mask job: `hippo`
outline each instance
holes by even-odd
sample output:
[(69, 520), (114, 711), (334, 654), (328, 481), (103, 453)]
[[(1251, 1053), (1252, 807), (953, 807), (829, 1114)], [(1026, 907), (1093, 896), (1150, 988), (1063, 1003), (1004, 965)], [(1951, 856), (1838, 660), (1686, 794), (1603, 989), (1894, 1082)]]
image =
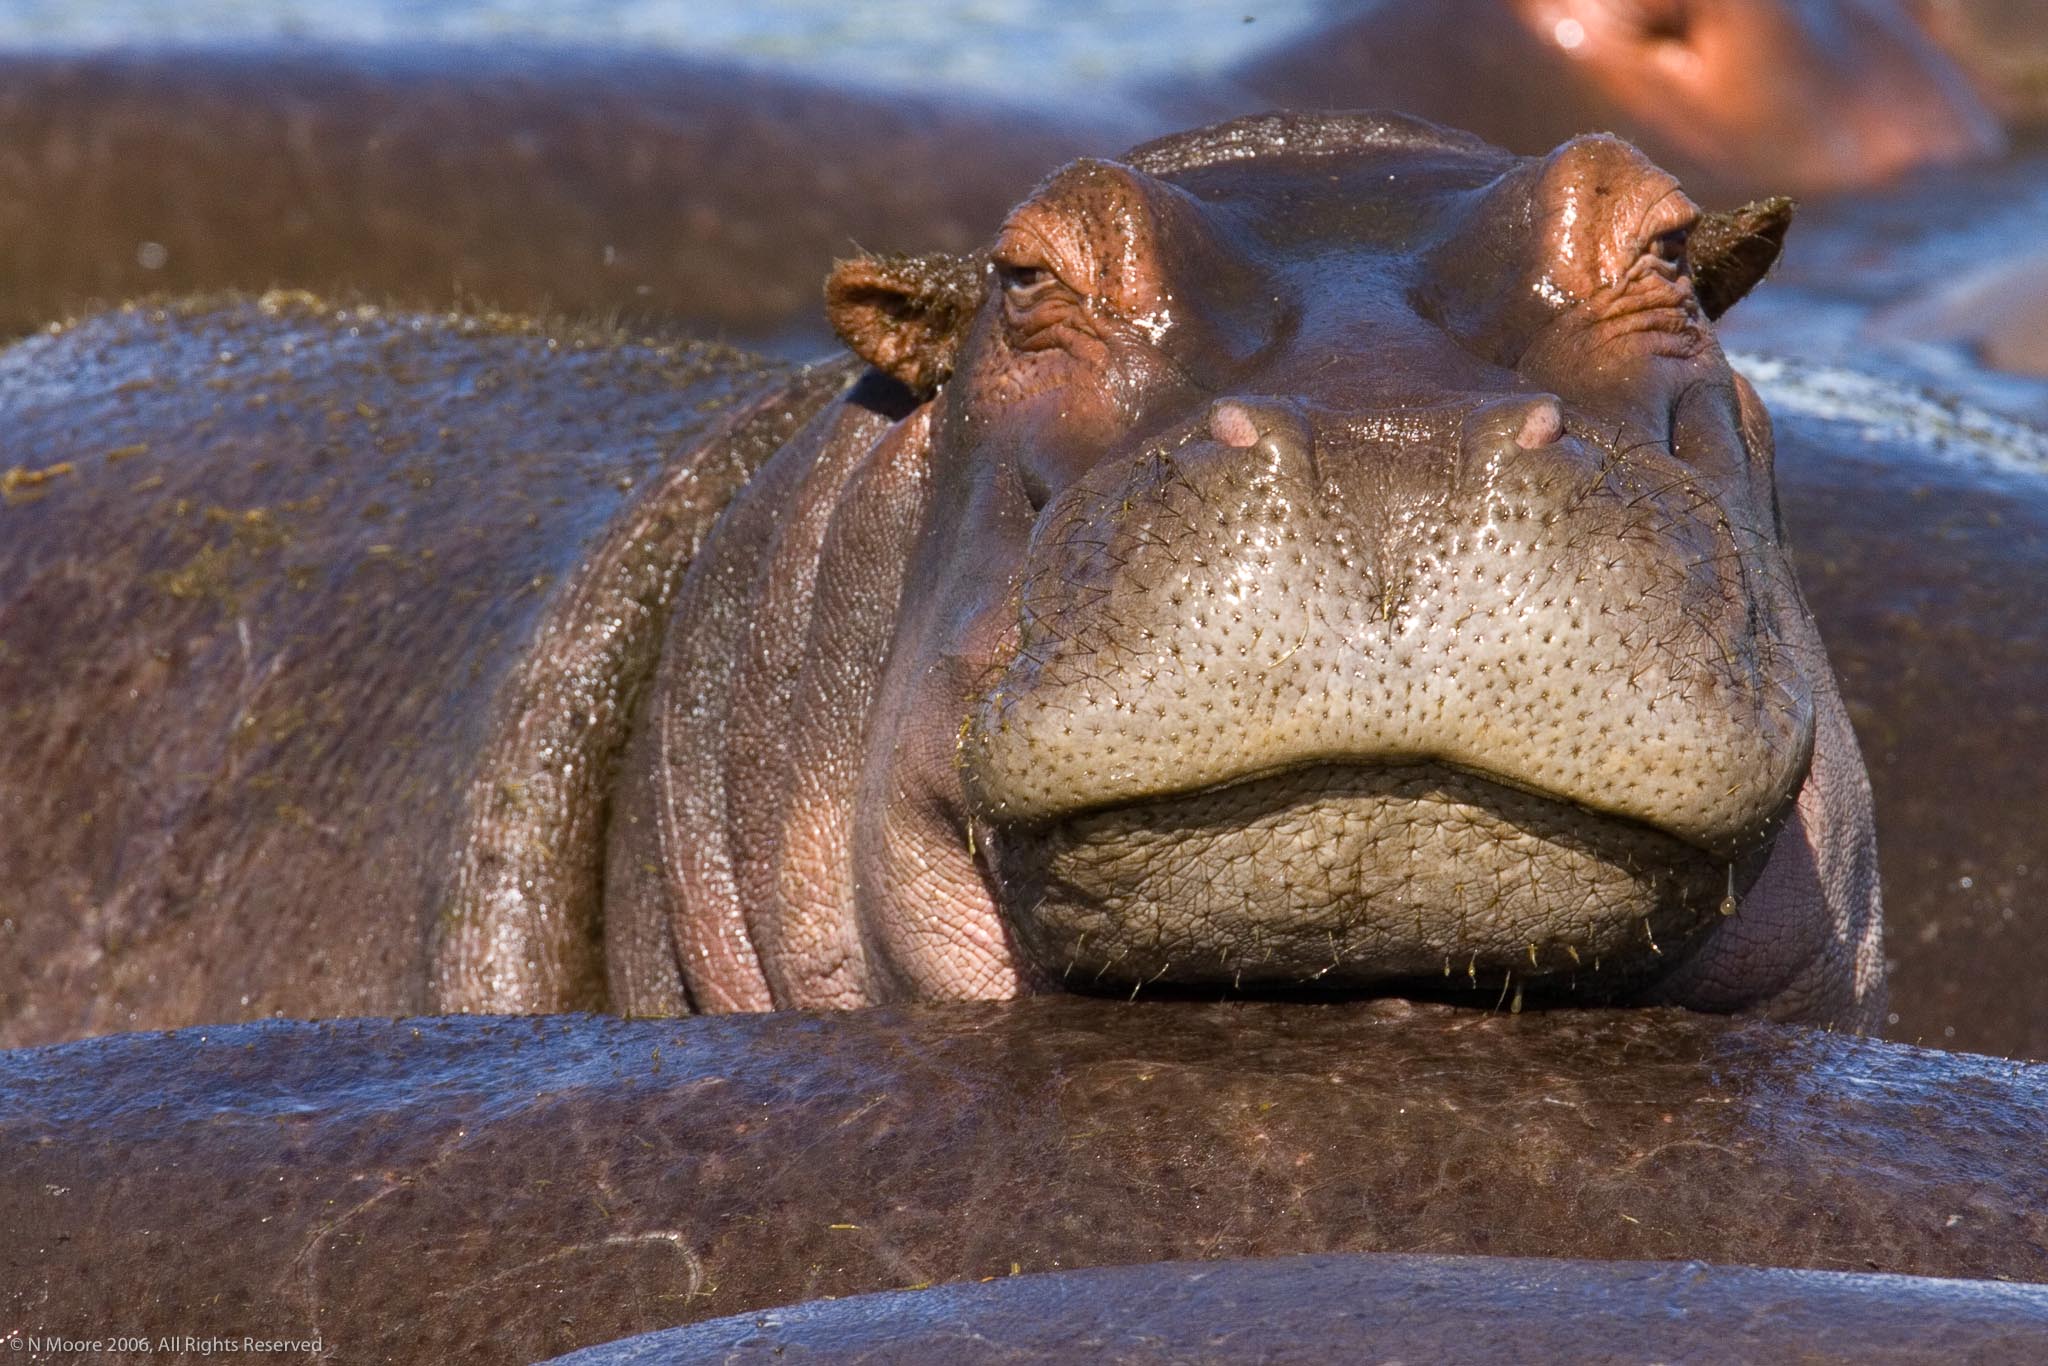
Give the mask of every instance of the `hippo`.
[(275, 1014), (749, 1010), (1087, 991), (1412, 991), (1496, 1002), (1666, 1002), (1861, 1029), (1883, 1022), (1883, 957), (1869, 789), (1852, 730), (1782, 546), (1768, 415), (1711, 330), (1770, 265), (1790, 217), (1782, 199), (1704, 215), (1667, 174), (1619, 139), (1589, 135), (1528, 159), (1404, 115), (1256, 115), (1068, 166), (1014, 210), (985, 255), (847, 260), (827, 282), (828, 313), (859, 360), (790, 371), (713, 352), (630, 347), (615, 380), (592, 339), (273, 299), (120, 312), (0, 354), (13, 458), (0, 560), (0, 694), (8, 1043)]
[(2036, 1359), (2048, 1351), (2048, 1287), (1925, 1278), (1670, 1264), (1355, 1254), (1097, 1268), (811, 1302), (646, 1334), (556, 1357), (548, 1366), (723, 1366), (756, 1361), (952, 1363), (966, 1358), (998, 1363), (1133, 1362), (1276, 1363), (1403, 1359), (1478, 1363), (1510, 1359), (1622, 1365), (1711, 1354), (1725, 1360), (1857, 1363)]
[(661, 318), (709, 335), (801, 352), (830, 342), (816, 318), (817, 280), (854, 245), (965, 251), (1047, 170), (1085, 151), (1112, 152), (1133, 140), (1131, 131), (1086, 132), (1066, 118), (919, 95), (853, 91), (822, 81), (706, 60), (542, 48), (282, 47), (9, 54), (0, 68), (0, 230), (12, 247), (0, 264), (0, 334), (17, 335), (92, 306), (148, 294), (293, 286), (422, 306)]
[[(1661, 1009), (1488, 1012), (1403, 1003), (1119, 1001), (1065, 997), (636, 1021), (599, 1017), (258, 1022), (0, 1052), (0, 1227), (0, 1314), (22, 1337), (103, 1333), (310, 1340), (345, 1360), (521, 1362), (664, 1328), (834, 1297), (933, 1287), (933, 1316), (967, 1321), (977, 1293), (1030, 1298), (1035, 1276), (1105, 1268), (1071, 1310), (1044, 1317), (1078, 1324), (1100, 1309), (1139, 1324), (1200, 1264), (1266, 1258), (1459, 1257), (1463, 1334), (1543, 1284), (1582, 1287), (1532, 1322), (1599, 1331), (1588, 1297), (1631, 1317), (1659, 1311), (1694, 1359), (1729, 1359), (1725, 1305), (1747, 1294), (1752, 1331), (1807, 1329), (1822, 1348), (1871, 1329), (1864, 1309), (1889, 1291), (1900, 1335), (1945, 1309), (1952, 1340), (1983, 1344), (2033, 1326), (2048, 1277), (2048, 1176), (2038, 1158), (2048, 1090), (2044, 1068), (1761, 1021)], [(1273, 1272), (1304, 1297), (1319, 1284), (1314, 1262)], [(1260, 1331), (1278, 1349), (1306, 1325), (1290, 1318)], [(815, 1310), (772, 1315), (796, 1330)]]
[(2048, 1019), (2033, 986), (2048, 969), (2048, 938), (2037, 933), (2037, 908), (2048, 889), (2048, 798), (2035, 771), (2048, 743), (2048, 431), (2004, 418), (1892, 368), (1867, 373), (1816, 362), (1748, 354), (1737, 362), (1767, 399), (1776, 423), (1779, 481), (1802, 588), (1820, 624), (1873, 781), (1888, 952), (1888, 1037), (2032, 1058), (2048, 1058)]
[(1393, 105), (1464, 127), (1519, 152), (1537, 152), (1574, 133), (1605, 127), (1624, 134), (1695, 187), (1729, 193), (1826, 193), (1886, 181), (1916, 167), (1995, 156), (2005, 146), (2001, 126), (1958, 67), (1914, 20), (1911, 0), (1472, 0), (1347, 0), (1329, 6), (1330, 22), (1235, 72), (1238, 83), (1261, 99), (1296, 106)]

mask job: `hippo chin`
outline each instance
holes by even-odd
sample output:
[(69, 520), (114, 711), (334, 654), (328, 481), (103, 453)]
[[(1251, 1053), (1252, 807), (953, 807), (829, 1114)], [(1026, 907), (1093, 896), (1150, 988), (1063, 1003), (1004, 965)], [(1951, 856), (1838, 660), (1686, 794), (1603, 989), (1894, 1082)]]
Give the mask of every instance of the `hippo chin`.
[[(357, 361), (309, 372), (319, 330), (290, 308), (165, 320), (151, 345), (249, 362), (202, 397), (125, 375), (98, 323), (18, 348), (7, 402), (37, 474), (0, 550), (10, 648), (47, 665), (5, 698), (15, 726), (0, 756), (17, 943), (13, 1039), (256, 1013), (351, 1009), (713, 1011), (1090, 990), (1340, 987), (1682, 1004), (1864, 1028), (1882, 1007), (1882, 960), (1867, 779), (1777, 524), (1769, 419), (1709, 325), (1764, 274), (1790, 217), (1782, 200), (1709, 215), (1628, 144), (1587, 136), (1534, 160), (1398, 115), (1259, 115), (1067, 167), (1016, 208), (984, 255), (842, 262), (826, 289), (831, 322), (873, 373), (831, 367), (772, 378), (698, 365), (651, 462), (545, 458), (566, 423), (546, 386), (507, 406), (502, 358), (398, 319), (330, 344), (386, 357), (369, 399)], [(94, 687), (153, 699), (131, 727), (85, 721)], [(199, 507), (225, 519), (212, 558), (162, 528)], [(75, 433), (86, 410), (98, 444), (146, 443), (148, 466), (87, 459)], [(376, 922), (309, 965), (308, 920)], [(322, 472), (389, 458), (410, 494)], [(181, 503), (136, 510), (167, 479)], [(210, 971), (207, 942), (240, 946)]]

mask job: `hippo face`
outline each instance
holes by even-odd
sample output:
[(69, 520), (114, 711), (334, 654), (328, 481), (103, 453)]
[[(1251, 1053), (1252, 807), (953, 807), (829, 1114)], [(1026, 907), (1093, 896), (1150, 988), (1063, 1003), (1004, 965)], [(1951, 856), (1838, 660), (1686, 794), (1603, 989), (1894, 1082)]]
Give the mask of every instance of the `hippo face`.
[(1960, 72), (1942, 56), (1897, 0), (1510, 0), (1520, 22), (1557, 47), (1616, 108), (1653, 127), (1688, 160), (1727, 165), (1733, 174), (1752, 179), (1769, 174), (1814, 191), (1885, 179), (1915, 165), (1994, 153), (2000, 142), (1996, 124), (1975, 100)]
[(1617, 139), (1581, 137), (1536, 160), (1401, 118), (1263, 116), (1066, 168), (1010, 215), (977, 277), (924, 262), (846, 262), (830, 286), (836, 324), (857, 350), (930, 397), (896, 427), (928, 445), (930, 497), (880, 684), (849, 854), (864, 956), (882, 994), (995, 995), (1042, 986), (1361, 986), (1422, 981), (1603, 999), (1647, 998), (1860, 1020), (1877, 999), (1876, 897), (1862, 768), (1781, 544), (1767, 415), (1720, 350), (1709, 322), (1761, 277), (1788, 222), (1783, 201), (1704, 217), (1673, 179)]
[(1878, 182), (1919, 166), (1998, 154), (2004, 142), (1996, 117), (1972, 91), (1969, 80), (1913, 20), (1930, 0), (1375, 0), (1336, 8), (1333, 23), (1247, 66), (1239, 78), (1265, 101), (1292, 106), (1348, 108), (1364, 102), (1393, 104), (1480, 132), (1521, 152), (1535, 152), (1582, 129), (1620, 129), (1700, 182), (1729, 187), (1825, 192)]

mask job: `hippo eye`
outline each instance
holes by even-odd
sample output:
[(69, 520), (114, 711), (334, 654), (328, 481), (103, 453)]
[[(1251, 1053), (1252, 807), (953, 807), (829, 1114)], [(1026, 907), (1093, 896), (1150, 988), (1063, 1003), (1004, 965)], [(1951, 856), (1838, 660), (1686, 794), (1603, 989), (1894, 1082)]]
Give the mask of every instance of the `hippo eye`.
[(995, 275), (1007, 301), (1017, 306), (1029, 306), (1057, 283), (1057, 277), (1045, 267), (996, 260), (993, 264)]
[(1681, 264), (1685, 261), (1690, 228), (1678, 228), (1659, 234), (1650, 241), (1649, 248), (1650, 253), (1664, 261)]

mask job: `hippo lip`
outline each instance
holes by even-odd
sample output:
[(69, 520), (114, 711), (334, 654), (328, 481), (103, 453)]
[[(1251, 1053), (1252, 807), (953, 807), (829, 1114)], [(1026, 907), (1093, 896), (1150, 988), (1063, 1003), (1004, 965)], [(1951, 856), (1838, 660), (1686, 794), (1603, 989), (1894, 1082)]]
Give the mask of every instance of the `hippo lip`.
[(1747, 862), (1756, 851), (1769, 846), (1811, 768), (1812, 746), (1809, 736), (1778, 809), (1754, 828), (1726, 839), (1707, 841), (1689, 831), (1589, 804), (1495, 772), (1430, 756), (1338, 756), (1253, 769), (1216, 783), (1094, 802), (1080, 801), (1065, 809), (1016, 822), (1004, 822), (999, 811), (989, 813), (984, 823), (989, 829), (1047, 829), (1111, 813), (1135, 813), (1166, 810), (1208, 797), (1229, 797), (1303, 775), (1396, 771), (1451, 773), (1480, 788), (1515, 794), (1553, 809), (1561, 817), (1574, 817), (1595, 826), (1654, 832), (1707, 858), (1728, 862)]
[(1071, 983), (1359, 987), (1426, 978), (1573, 983), (1576, 990), (1622, 989), (1677, 963), (1698, 934), (1739, 903), (1762, 872), (1781, 821), (1775, 818), (1732, 858), (1646, 824), (1433, 761), (1355, 763), (1342, 760), (1255, 773), (1225, 784), (1072, 812), (1050, 821), (991, 830), (990, 863), (1018, 940), (1044, 972)]
[(972, 724), (963, 733), (962, 773), (976, 821), (991, 830), (1045, 828), (1110, 811), (1141, 811), (1256, 786), (1290, 774), (1433, 768), (1500, 791), (1517, 793), (1584, 820), (1653, 831), (1723, 863), (1737, 861), (1770, 842), (1809, 774), (1814, 752), (1814, 727), (1810, 711), (1802, 720), (1769, 785), (1776, 799), (1759, 803), (1750, 820), (1709, 831), (1562, 793), (1483, 766), (1463, 763), (1433, 753), (1330, 754), (1245, 769), (1216, 782), (1166, 786), (1130, 793), (1112, 769), (1105, 797), (1072, 790), (1057, 804), (1013, 804), (1002, 790), (1001, 776), (992, 776), (978, 761), (986, 752), (964, 743), (976, 734)]

